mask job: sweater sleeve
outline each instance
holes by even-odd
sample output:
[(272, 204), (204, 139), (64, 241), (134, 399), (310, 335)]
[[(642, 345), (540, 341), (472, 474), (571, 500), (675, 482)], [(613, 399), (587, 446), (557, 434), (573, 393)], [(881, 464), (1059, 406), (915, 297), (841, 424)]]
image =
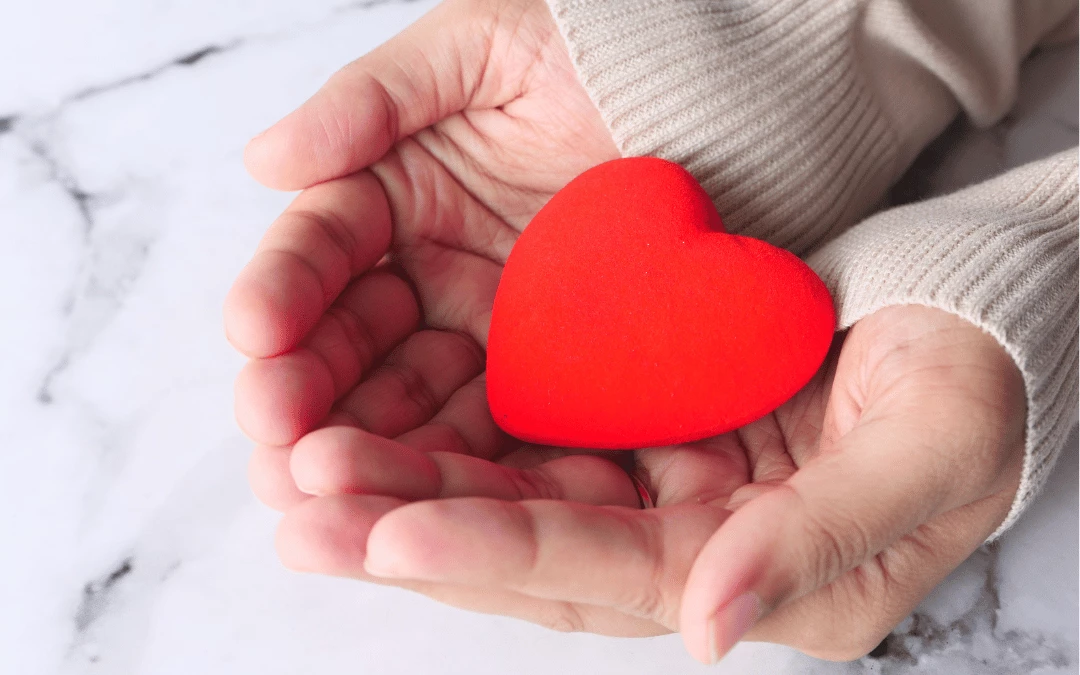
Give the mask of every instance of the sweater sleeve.
[(875, 207), (924, 146), (962, 110), (975, 124), (987, 126), (1002, 118), (1015, 99), (1020, 61), (1040, 42), (1076, 39), (1076, 0), (740, 0), (548, 0), (577, 71), (624, 155), (652, 155), (678, 162), (694, 174), (713, 198), (729, 231), (765, 239), (808, 258), (835, 295), (842, 328), (887, 305), (924, 304), (955, 313), (992, 334), (1012, 356), (1024, 376), (1028, 403), (1026, 455), (1019, 489), (1010, 512), (992, 539), (1009, 528), (1045, 481), (1077, 412), (1077, 155), (1074, 149), (948, 196), (886, 211), (851, 227)]
[(859, 224), (811, 255), (808, 260), (836, 297), (840, 328), (846, 328), (882, 307), (901, 304), (921, 304), (951, 312), (986, 330), (1002, 344), (1017, 364), (1025, 380), (1028, 409), (1025, 458), (1019, 489), (1009, 513), (991, 540), (1009, 528), (1042, 486), (1076, 417), (1078, 401), (1078, 232), (1078, 152), (1074, 149), (1019, 168), (988, 181), (945, 196), (884, 211)]
[(1076, 5), (1076, 0), (820, 0), (548, 0), (579, 76), (625, 156), (652, 155), (680, 163), (697, 177), (717, 205), (728, 231), (758, 237), (802, 255), (844, 230), (870, 211), (926, 144), (943, 130), (962, 107), (976, 123), (991, 124), (1007, 111), (1015, 95), (1019, 63), (1040, 39), (1059, 32)]

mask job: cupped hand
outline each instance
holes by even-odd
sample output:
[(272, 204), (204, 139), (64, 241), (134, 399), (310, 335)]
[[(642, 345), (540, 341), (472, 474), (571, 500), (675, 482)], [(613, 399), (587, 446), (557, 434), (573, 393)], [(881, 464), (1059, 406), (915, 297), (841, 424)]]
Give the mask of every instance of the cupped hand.
[[(225, 329), (232, 344), (251, 359), (236, 381), (236, 408), (239, 424), (261, 446), (252, 467), (256, 483), (276, 480), (271, 467), (287, 460), (287, 447), (318, 424), (345, 423), (390, 439), (413, 429), (441, 410), (448, 424), (426, 431), (424, 443), (451, 444), (486, 456), (499, 450), (498, 434), (476, 435), (467, 419), (479, 414), (474, 393), (482, 392), (483, 353), (495, 290), (504, 262), (520, 231), (551, 195), (584, 169), (619, 156), (610, 135), (574, 73), (566, 50), (543, 1), (449, 0), (387, 43), (338, 72), (311, 100), (250, 143), (244, 158), (252, 175), (273, 188), (304, 190), (272, 226), (226, 298)], [(264, 486), (285, 503), (299, 495), (288, 483)]]
[(821, 658), (847, 660), (867, 653), (1004, 520), (1017, 488), (1023, 456), (1025, 404), (1023, 380), (1011, 359), (994, 339), (964, 320), (933, 308), (909, 306), (881, 309), (838, 338), (828, 360), (813, 381), (777, 411), (739, 430), (697, 443), (634, 451), (632, 472), (648, 489), (656, 508), (636, 509), (631, 479), (605, 460), (566, 451), (523, 447), (493, 462), (451, 453), (422, 453), (387, 441), (379, 448), (355, 429), (322, 428), (299, 442), (292, 464), (293, 474), (313, 497), (288, 509), (279, 532), (279, 552), (294, 569), (395, 583), (459, 607), (519, 617), (554, 628), (632, 636), (681, 631), (689, 652), (705, 663), (718, 659), (741, 638), (787, 644)]

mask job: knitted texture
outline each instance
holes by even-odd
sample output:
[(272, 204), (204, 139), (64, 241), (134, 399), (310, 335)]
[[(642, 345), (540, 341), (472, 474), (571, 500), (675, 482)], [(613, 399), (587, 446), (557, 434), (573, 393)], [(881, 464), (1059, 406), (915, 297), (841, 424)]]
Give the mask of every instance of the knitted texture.
[(857, 66), (853, 24), (858, 18), (856, 0), (790, 0), (726, 3), (697, 0), (677, 2), (571, 0), (552, 3), (553, 13), (565, 36), (578, 73), (624, 156), (658, 156), (678, 163), (692, 173), (719, 206), (728, 232), (761, 238), (800, 255), (853, 221), (877, 200), (898, 173), (894, 165), (896, 139)]
[(877, 205), (925, 144), (939, 134), (960, 109), (979, 124), (992, 124), (1011, 106), (1019, 62), (1039, 40), (1067, 29), (1076, 1), (948, 0), (920, 4), (883, 0), (548, 0), (578, 75), (625, 156), (652, 155), (680, 163), (700, 181), (716, 205), (729, 232), (761, 238), (804, 256), (832, 241), (810, 259), (832, 288), (845, 326), (886, 305), (922, 303), (957, 313), (992, 334), (1008, 351), (1023, 372), (1029, 402), (1027, 448), (1022, 484), (1010, 513), (994, 537), (1010, 526), (1044, 481), (1075, 413), (1077, 397), (1077, 241), (1075, 152), (1023, 168), (985, 186), (882, 214), (850, 230)]
[(1017, 363), (1025, 380), (1028, 409), (1025, 459), (1019, 489), (1008, 516), (991, 538), (1004, 533), (1043, 484), (1076, 417), (1078, 401), (1078, 250), (1077, 152), (1071, 150), (1011, 171), (984, 183), (938, 198), (892, 209), (873, 216), (811, 255), (808, 261), (835, 294), (840, 328), (848, 328), (865, 316), (889, 305), (920, 304), (951, 312), (980, 327), (997, 339)]

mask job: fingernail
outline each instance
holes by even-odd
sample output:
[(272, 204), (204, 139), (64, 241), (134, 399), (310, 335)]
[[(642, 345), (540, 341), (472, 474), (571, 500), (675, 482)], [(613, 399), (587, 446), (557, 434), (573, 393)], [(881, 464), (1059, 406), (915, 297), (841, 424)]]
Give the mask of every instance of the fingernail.
[(708, 629), (710, 656), (711, 662), (715, 664), (736, 644), (757, 621), (761, 617), (763, 605), (757, 594), (752, 592), (748, 592), (741, 595), (717, 612), (709, 622)]

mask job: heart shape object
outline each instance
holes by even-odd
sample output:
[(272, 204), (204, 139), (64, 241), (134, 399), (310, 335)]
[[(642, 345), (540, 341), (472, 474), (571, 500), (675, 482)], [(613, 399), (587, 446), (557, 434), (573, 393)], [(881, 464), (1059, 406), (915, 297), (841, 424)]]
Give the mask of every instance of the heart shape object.
[(517, 241), (507, 261), (494, 301), (487, 356), (487, 394), (494, 421), (507, 432), (523, 441), (559, 446), (606, 449), (650, 447), (698, 440), (735, 429), (774, 410), (808, 382), (825, 359), (834, 332), (835, 313), (829, 292), (813, 271), (795, 255), (756, 239), (726, 233), (711, 200), (690, 174), (676, 164), (653, 158), (625, 158), (601, 164), (576, 177), (539, 211)]

